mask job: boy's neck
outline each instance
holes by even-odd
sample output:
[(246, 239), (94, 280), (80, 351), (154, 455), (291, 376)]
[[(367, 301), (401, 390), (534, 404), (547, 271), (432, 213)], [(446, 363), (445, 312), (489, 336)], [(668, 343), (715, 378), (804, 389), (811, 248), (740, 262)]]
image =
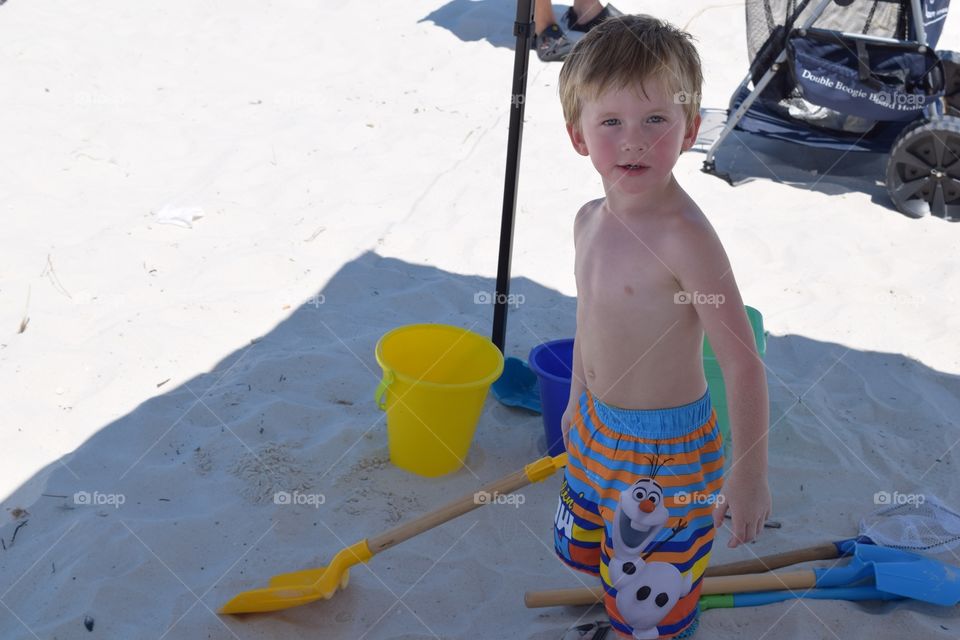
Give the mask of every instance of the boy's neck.
[(663, 184), (636, 194), (627, 194), (608, 188), (607, 184), (604, 185), (606, 207), (613, 213), (619, 217), (644, 217), (657, 214), (674, 209), (673, 203), (675, 203), (682, 190), (671, 172), (668, 180)]

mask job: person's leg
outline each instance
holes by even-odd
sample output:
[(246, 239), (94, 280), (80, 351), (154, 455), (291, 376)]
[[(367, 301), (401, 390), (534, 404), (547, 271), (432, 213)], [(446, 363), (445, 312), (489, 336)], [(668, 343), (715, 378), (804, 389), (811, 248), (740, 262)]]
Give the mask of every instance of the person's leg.
[(553, 10), (551, 0), (535, 0), (534, 11), (535, 33), (539, 35), (552, 25), (557, 23)]
[[(555, 552), (567, 566), (599, 577), (600, 567), (600, 550), (604, 529), (604, 522), (598, 511), (598, 498), (594, 484), (585, 472), (588, 465), (589, 449), (589, 433), (585, 431), (583, 417), (577, 414), (572, 421), (568, 454), (568, 463), (564, 473), (554, 524), (554, 536)], [(581, 397), (580, 408), (585, 406), (585, 394)]]
[(576, 25), (583, 25), (588, 23), (596, 17), (603, 9), (603, 4), (598, 0), (574, 0), (573, 5), (573, 10), (577, 18)]
[(624, 15), (609, 2), (604, 6), (597, 0), (574, 0), (574, 5), (564, 13), (562, 20), (567, 31), (579, 31), (585, 33), (608, 19)]
[(535, 0), (534, 9), (535, 38), (534, 47), (537, 51), (539, 59), (546, 62), (564, 60), (574, 45), (566, 36), (558, 24), (552, 7), (551, 0)]

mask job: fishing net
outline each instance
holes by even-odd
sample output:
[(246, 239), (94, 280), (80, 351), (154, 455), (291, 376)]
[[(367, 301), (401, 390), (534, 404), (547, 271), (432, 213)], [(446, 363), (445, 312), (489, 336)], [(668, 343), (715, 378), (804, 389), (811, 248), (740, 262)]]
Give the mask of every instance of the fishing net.
[(924, 551), (939, 551), (952, 549), (960, 546), (960, 514), (948, 507), (937, 497), (929, 493), (905, 494), (894, 493), (890, 498), (892, 500), (898, 496), (908, 498), (880, 509), (862, 519), (860, 523), (860, 534), (869, 537), (877, 545), (905, 550)]

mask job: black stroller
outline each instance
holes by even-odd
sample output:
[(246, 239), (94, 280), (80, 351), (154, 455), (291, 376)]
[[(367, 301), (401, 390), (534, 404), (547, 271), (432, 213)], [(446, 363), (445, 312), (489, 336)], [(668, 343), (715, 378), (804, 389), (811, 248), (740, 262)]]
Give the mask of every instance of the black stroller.
[(716, 171), (715, 152), (734, 129), (770, 138), (809, 146), (847, 151), (888, 152), (885, 184), (895, 207), (906, 215), (919, 218), (931, 214), (952, 220), (960, 220), (960, 116), (960, 54), (935, 50), (948, 10), (949, 0), (746, 0), (748, 43), (751, 62), (750, 71), (731, 98), (726, 125), (708, 151), (702, 170), (732, 182), (729, 175)]

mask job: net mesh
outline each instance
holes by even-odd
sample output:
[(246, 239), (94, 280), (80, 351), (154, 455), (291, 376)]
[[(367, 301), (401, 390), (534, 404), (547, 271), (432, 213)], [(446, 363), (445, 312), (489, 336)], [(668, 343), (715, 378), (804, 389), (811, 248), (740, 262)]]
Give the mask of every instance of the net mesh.
[[(904, 38), (903, 5), (902, 0), (852, 0), (846, 7), (832, 1), (812, 26), (818, 28), (861, 34), (900, 39)], [(782, 26), (795, 11), (800, 3), (796, 0), (746, 0), (746, 28), (749, 59), (753, 61), (760, 48), (778, 26)], [(798, 27), (814, 12), (820, 0), (810, 0), (794, 24)]]
[(877, 545), (906, 550), (948, 550), (960, 546), (960, 514), (946, 506), (940, 499), (932, 494), (911, 494), (911, 500), (885, 507), (863, 518), (860, 523), (860, 534), (870, 537)]

